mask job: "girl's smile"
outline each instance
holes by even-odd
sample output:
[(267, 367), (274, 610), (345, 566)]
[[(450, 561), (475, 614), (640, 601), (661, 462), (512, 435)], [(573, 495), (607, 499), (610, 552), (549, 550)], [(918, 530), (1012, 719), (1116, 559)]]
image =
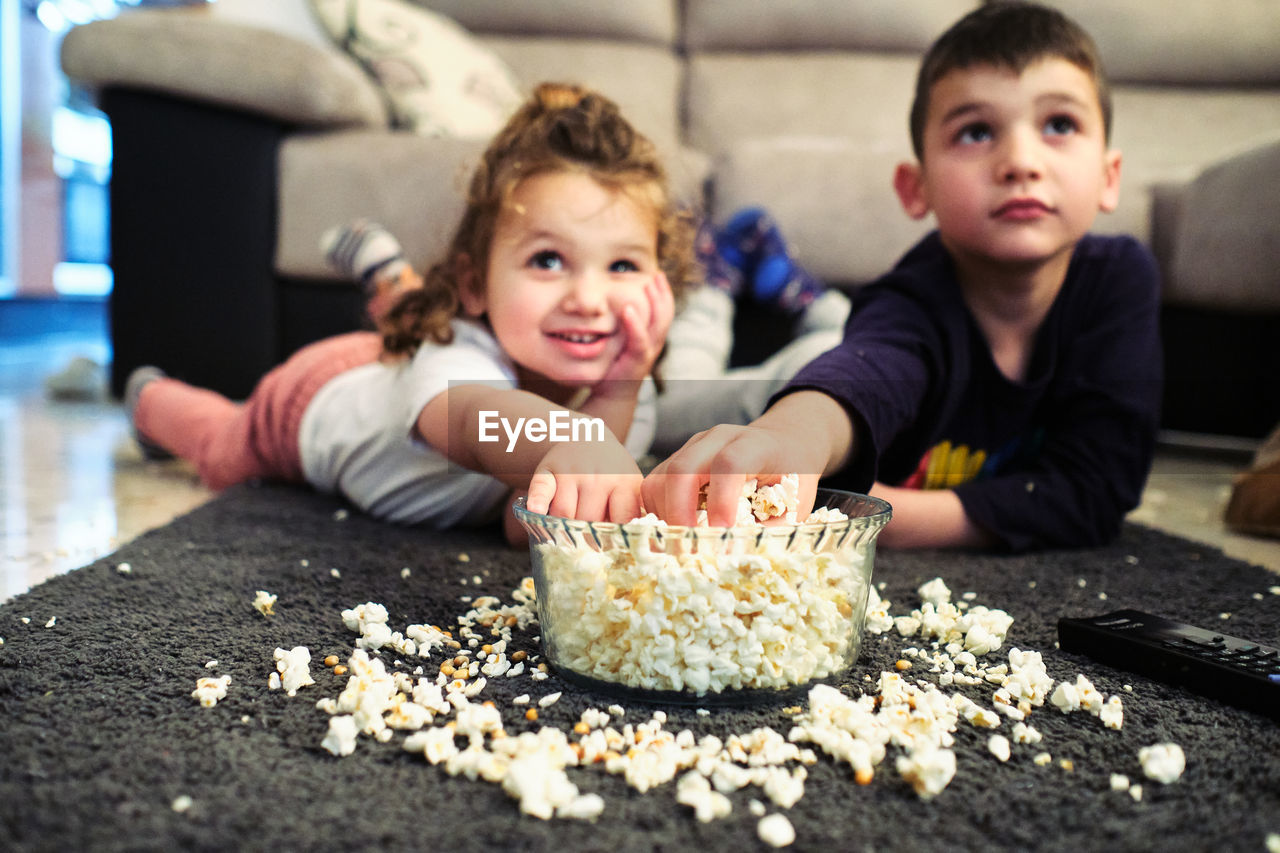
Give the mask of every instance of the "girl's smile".
[(651, 311), (645, 288), (658, 274), (656, 212), (639, 201), (640, 196), (603, 185), (588, 175), (570, 170), (540, 173), (521, 180), (499, 213), (491, 246), (486, 280), (481, 287), (462, 288), (463, 307), (473, 316), (485, 315), (502, 348), (523, 371), (564, 386), (590, 385), (600, 381), (628, 343), (622, 313), (631, 307), (642, 326), (649, 322)]

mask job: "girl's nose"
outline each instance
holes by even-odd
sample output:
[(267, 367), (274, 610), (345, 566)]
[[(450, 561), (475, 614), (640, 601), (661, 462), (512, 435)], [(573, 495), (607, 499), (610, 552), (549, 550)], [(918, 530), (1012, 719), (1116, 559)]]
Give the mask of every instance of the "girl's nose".
[(603, 277), (589, 272), (585, 272), (574, 276), (569, 280), (563, 303), (564, 309), (567, 313), (594, 316), (603, 313), (607, 304), (607, 290)]

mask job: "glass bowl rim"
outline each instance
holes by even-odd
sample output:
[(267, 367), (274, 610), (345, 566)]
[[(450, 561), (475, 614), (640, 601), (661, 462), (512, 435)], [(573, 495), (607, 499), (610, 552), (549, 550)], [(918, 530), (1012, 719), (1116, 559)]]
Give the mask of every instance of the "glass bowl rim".
[(552, 529), (584, 531), (634, 529), (638, 532), (644, 528), (660, 530), (664, 538), (678, 538), (689, 536), (700, 538), (732, 538), (748, 532), (753, 536), (763, 534), (772, 537), (842, 525), (861, 528), (882, 527), (892, 518), (892, 505), (883, 499), (854, 491), (830, 488), (818, 488), (815, 497), (815, 507), (831, 505), (827, 501), (854, 499), (868, 504), (875, 510), (866, 515), (850, 516), (842, 520), (786, 523), (769, 525), (728, 527), (720, 526), (674, 525), (659, 526), (628, 522), (595, 522), (533, 512), (527, 508), (527, 496), (520, 496), (512, 504), (512, 510), (519, 521), (528, 529), (531, 525), (546, 530)]

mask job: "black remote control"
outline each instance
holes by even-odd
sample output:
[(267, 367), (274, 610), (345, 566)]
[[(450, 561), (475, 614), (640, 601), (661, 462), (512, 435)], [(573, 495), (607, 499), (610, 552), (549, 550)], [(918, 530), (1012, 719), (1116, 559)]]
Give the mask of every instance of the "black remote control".
[(1211, 698), (1280, 719), (1280, 650), (1138, 611), (1126, 609), (1090, 618), (1061, 618), (1058, 624), (1060, 649), (1084, 654), (1100, 662), (1182, 686)]

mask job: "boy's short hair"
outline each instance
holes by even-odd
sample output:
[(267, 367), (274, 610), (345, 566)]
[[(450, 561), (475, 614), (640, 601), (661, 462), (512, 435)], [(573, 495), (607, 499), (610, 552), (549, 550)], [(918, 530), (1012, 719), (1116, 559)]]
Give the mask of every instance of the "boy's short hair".
[(957, 21), (932, 44), (922, 60), (910, 115), (910, 129), (913, 148), (917, 158), (922, 158), (924, 132), (932, 87), (948, 73), (977, 66), (990, 66), (1020, 73), (1035, 62), (1048, 58), (1061, 58), (1075, 65), (1092, 77), (1102, 113), (1105, 139), (1110, 138), (1112, 108), (1109, 85), (1094, 41), (1085, 30), (1059, 10), (1023, 0), (996, 0), (987, 3)]

